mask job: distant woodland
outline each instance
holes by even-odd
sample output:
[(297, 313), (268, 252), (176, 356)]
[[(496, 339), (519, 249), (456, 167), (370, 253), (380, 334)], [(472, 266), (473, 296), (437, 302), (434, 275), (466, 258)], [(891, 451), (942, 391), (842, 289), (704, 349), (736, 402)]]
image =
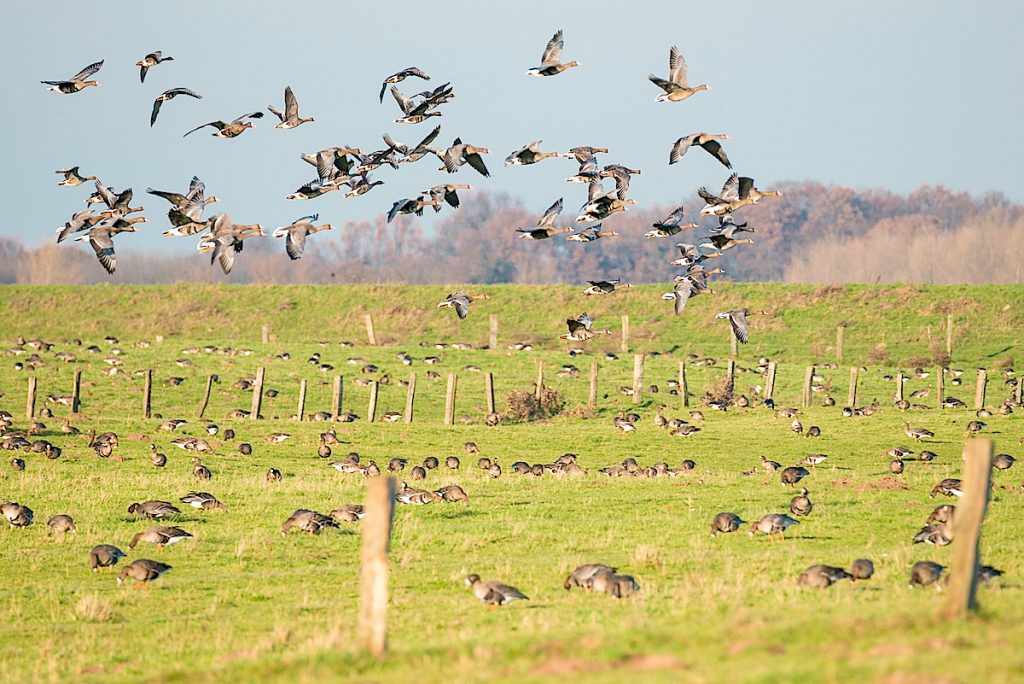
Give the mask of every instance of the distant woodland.
[[(567, 241), (561, 236), (538, 242), (520, 239), (514, 228), (532, 225), (544, 207), (527, 209), (511, 197), (476, 191), (463, 193), (463, 206), (455, 212), (449, 209), (427, 229), (414, 217), (400, 217), (389, 225), (382, 214), (371, 220), (350, 222), (312, 237), (301, 260), (293, 262), (285, 255), (281, 239), (249, 239), (228, 278), (203, 255), (142, 253), (130, 250), (133, 234), (119, 237), (117, 273), (107, 277), (87, 245), (67, 242), (26, 248), (18, 239), (0, 237), (0, 283), (45, 284), (89, 284), (103, 282), (160, 283), (187, 281), (249, 283), (317, 283), (394, 282), (417, 283), (578, 283), (597, 278), (618, 278), (632, 283), (669, 282), (676, 271), (669, 263), (676, 255), (675, 242), (701, 243), (714, 220), (695, 218), (702, 203), (695, 195), (678, 198), (700, 227), (666, 239), (646, 239), (641, 235), (654, 221), (667, 215), (675, 206), (635, 207), (606, 221), (603, 229), (617, 231), (619, 236), (584, 244)], [(1020, 283), (1024, 277), (1024, 207), (996, 194), (974, 197), (939, 187), (922, 187), (906, 195), (805, 182), (780, 185), (785, 194), (739, 211), (735, 218), (755, 228), (755, 244), (736, 247), (714, 263), (727, 270), (723, 277), (734, 280), (827, 283), (867, 282), (964, 283)], [(164, 217), (149, 211), (149, 223), (139, 225), (140, 232), (164, 231)], [(562, 218), (571, 221), (574, 208), (568, 208)], [(159, 238), (195, 242), (193, 238)]]

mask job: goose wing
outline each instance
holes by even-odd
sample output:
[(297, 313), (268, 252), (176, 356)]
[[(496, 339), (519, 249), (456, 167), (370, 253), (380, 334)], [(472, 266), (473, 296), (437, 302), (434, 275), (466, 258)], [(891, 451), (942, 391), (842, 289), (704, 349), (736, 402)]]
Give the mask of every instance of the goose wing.
[(676, 140), (671, 149), (669, 159), (669, 164), (671, 165), (676, 163), (682, 159), (692, 145), (695, 138), (695, 133)]
[(292, 120), (299, 118), (298, 105), (297, 100), (290, 86), (284, 90), (285, 106), (285, 119)]
[(670, 47), (669, 62), (669, 80), (673, 83), (688, 89), (687, 74), (687, 65), (677, 46)]
[[(720, 197), (724, 200), (732, 200), (739, 199), (740, 196), (739, 191), (739, 179), (736, 173), (730, 175), (723, 185)], [(724, 204), (729, 202), (720, 202)]]
[(164, 98), (157, 97), (154, 101), (151, 114), (151, 119), (150, 123), (151, 127), (154, 125), (157, 118), (163, 102)]
[(553, 226), (555, 220), (562, 210), (563, 206), (563, 198), (561, 198), (553, 204), (547, 209), (538, 222), (537, 226)]
[(87, 66), (68, 80), (71, 82), (82, 81), (88, 78), (100, 70), (104, 63), (104, 59)]
[(226, 126), (225, 122), (218, 120), (205, 123), (192, 129), (183, 135), (183, 137), (186, 137), (192, 133), (197, 131), (205, 127), (209, 126), (213, 126), (219, 130), (223, 130)]
[(741, 343), (746, 344), (749, 336), (746, 316), (744, 310), (738, 310), (729, 312), (729, 321), (736, 337)]
[(731, 169), (732, 165), (722, 145), (716, 140), (709, 140), (700, 145), (710, 154), (723, 164), (727, 168)]
[(102, 266), (110, 274), (114, 274), (116, 267), (116, 258), (112, 239), (108, 231), (103, 230), (90, 233), (89, 238), (89, 242), (96, 254), (97, 258)]
[(235, 119), (232, 123), (238, 124), (243, 123), (248, 119), (253, 118), (258, 119), (264, 116), (263, 112), (259, 111), (255, 111), (257, 112), (252, 112), (242, 115)]
[(561, 54), (564, 43), (562, 30), (558, 30), (552, 37), (547, 44), (542, 56), (541, 65), (560, 64)]
[(390, 91), (396, 101), (406, 116), (410, 116), (414, 108), (413, 102), (406, 96), (402, 93), (395, 86), (391, 86)]
[(738, 180), (738, 199), (746, 199), (749, 195), (750, 191), (754, 186), (754, 179), (747, 177), (740, 177)]
[(287, 232), (285, 244), (286, 252), (291, 260), (298, 260), (303, 254), (305, 246), (307, 234), (307, 229), (300, 227), (294, 227)]

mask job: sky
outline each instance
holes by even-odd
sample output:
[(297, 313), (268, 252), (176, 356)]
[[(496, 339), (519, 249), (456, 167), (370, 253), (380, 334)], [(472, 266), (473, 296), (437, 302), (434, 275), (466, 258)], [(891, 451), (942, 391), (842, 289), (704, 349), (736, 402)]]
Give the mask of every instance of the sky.
[[(694, 149), (678, 165), (667, 166), (669, 149), (676, 138), (697, 131), (730, 134), (726, 149), (740, 175), (753, 176), (760, 188), (801, 180), (905, 192), (927, 183), (980, 194), (998, 190), (1016, 202), (1024, 199), (1018, 168), (1024, 149), (1019, 122), (1024, 106), (1024, 43), (1016, 35), (1024, 21), (1024, 3), (931, 1), (643, 2), (486, 2), (288, 3), (279, 1), (138, 3), (114, 0), (100, 4), (19, 2), (8, 5), (0, 32), (0, 66), (8, 108), (0, 139), (5, 154), (0, 179), (10, 195), (0, 232), (34, 246), (55, 238), (55, 230), (79, 208), (91, 188), (59, 188), (55, 168), (76, 165), (118, 190), (130, 185), (150, 220), (138, 234), (119, 237), (117, 252), (195, 249), (192, 238), (164, 238), (166, 201), (145, 194), (146, 187), (183, 192), (195, 173), (237, 222), (280, 226), (311, 212), (336, 225), (386, 212), (392, 203), (446, 179), (514, 197), (538, 215), (561, 196), (569, 213), (584, 202), (586, 187), (562, 181), (577, 169), (574, 161), (556, 159), (525, 167), (504, 167), (504, 156), (535, 139), (547, 150), (589, 145), (611, 149), (600, 161), (643, 169), (630, 186), (638, 205), (671, 204), (701, 185), (720, 186), (728, 172), (708, 155)], [(316, 174), (298, 155), (338, 144), (379, 150), (383, 132), (412, 145), (439, 123), (444, 146), (455, 138), (491, 149), (488, 180), (466, 167), (449, 177), (432, 158), (372, 176), (386, 183), (361, 197), (346, 200), (337, 192), (303, 203), (283, 199)], [(416, 126), (395, 125), (400, 110), (389, 95), (377, 102), (383, 77), (414, 64), (433, 76), (429, 83), (411, 79), (398, 86), (409, 95), (451, 81), (457, 96), (438, 117)], [(282, 105), (285, 85), (294, 88), (302, 114), (317, 120), (290, 131), (275, 130), (271, 114), (236, 140), (213, 139), (208, 128), (182, 139), (182, 134), (201, 123)], [(666, 76), (668, 49), (677, 44), (689, 65), (690, 83), (712, 86), (682, 103), (658, 103), (647, 73)], [(564, 60), (578, 59), (582, 66), (551, 78), (528, 78), (553, 32), (565, 30)], [(103, 86), (72, 95), (49, 93), (39, 80), (65, 79), (99, 58), (107, 61), (96, 77)], [(152, 101), (163, 90), (183, 85), (204, 97), (166, 102), (154, 127), (148, 126)], [(143, 85), (134, 63), (155, 49), (176, 59), (151, 69)]]

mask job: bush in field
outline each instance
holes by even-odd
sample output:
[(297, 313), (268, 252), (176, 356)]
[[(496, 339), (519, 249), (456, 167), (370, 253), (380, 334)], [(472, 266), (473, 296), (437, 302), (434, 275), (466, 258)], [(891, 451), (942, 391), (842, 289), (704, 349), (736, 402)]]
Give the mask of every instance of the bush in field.
[(507, 410), (505, 415), (512, 421), (528, 421), (546, 419), (554, 416), (561, 412), (565, 405), (565, 401), (561, 394), (555, 390), (546, 388), (542, 390), (539, 401), (533, 392), (522, 392), (514, 391), (509, 394), (506, 399)]
[(703, 404), (707, 405), (713, 402), (721, 403), (727, 405), (731, 404), (733, 397), (733, 388), (728, 375), (723, 375), (716, 382), (705, 388), (703, 399)]

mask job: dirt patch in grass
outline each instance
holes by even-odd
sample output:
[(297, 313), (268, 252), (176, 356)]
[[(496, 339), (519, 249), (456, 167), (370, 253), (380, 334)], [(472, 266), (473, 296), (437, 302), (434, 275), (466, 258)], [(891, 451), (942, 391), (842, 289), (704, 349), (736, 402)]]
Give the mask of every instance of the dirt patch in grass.
[(910, 488), (903, 481), (895, 477), (890, 476), (886, 476), (870, 482), (856, 482), (848, 478), (840, 478), (832, 481), (832, 485), (837, 488), (850, 489), (857, 491), (888, 490), (905, 490)]

